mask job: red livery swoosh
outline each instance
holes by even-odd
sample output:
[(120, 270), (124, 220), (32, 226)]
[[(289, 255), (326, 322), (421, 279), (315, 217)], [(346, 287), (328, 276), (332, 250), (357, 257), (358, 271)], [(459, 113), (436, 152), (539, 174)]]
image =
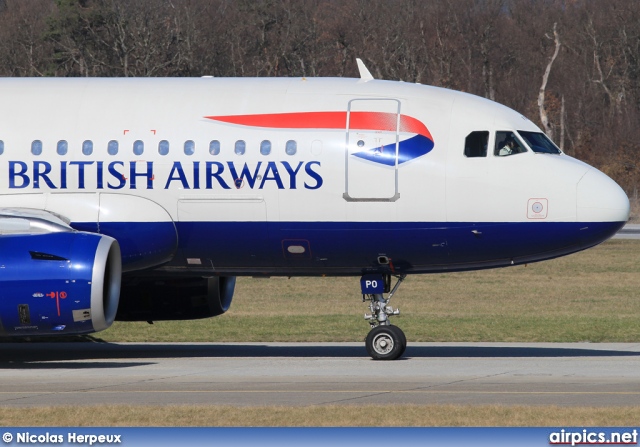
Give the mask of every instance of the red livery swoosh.
[[(393, 113), (377, 112), (351, 112), (348, 117), (347, 111), (326, 111), (324, 112), (303, 112), (268, 114), (239, 115), (225, 116), (206, 116), (205, 118), (217, 121), (246, 126), (272, 128), (309, 129), (347, 129), (347, 118), (351, 119), (348, 128), (362, 130), (395, 131), (397, 124), (397, 115)], [(424, 136), (433, 141), (431, 134), (423, 123), (412, 117), (405, 115), (400, 115), (399, 132), (415, 133)]]

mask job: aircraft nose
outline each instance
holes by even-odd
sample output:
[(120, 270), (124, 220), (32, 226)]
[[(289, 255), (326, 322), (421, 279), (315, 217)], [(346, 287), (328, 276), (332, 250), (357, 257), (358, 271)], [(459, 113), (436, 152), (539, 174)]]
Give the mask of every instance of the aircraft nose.
[(580, 228), (580, 236), (584, 248), (596, 245), (608, 239), (617, 233), (628, 220), (630, 208), (628, 197), (619, 185), (606, 175), (592, 167), (581, 179), (577, 185), (577, 222), (584, 226)]
[(577, 188), (577, 222), (626, 222), (629, 216), (630, 206), (628, 198), (626, 194), (618, 184), (609, 177), (596, 169), (592, 168), (586, 173), (578, 183)]

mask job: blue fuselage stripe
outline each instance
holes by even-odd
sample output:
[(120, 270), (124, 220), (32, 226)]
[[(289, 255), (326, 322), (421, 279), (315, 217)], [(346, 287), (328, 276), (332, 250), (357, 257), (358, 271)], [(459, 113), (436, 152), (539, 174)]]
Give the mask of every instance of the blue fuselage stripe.
[[(350, 222), (192, 222), (124, 223), (100, 223), (100, 232), (116, 238), (120, 242), (124, 262), (135, 262), (145, 255), (143, 247), (153, 246), (156, 253), (172, 253), (172, 259), (164, 266), (187, 267), (187, 259), (195, 259), (217, 271), (240, 274), (310, 274), (314, 273), (353, 274), (370, 269), (380, 268), (378, 258), (384, 255), (392, 260), (392, 268), (399, 272), (425, 273), (439, 271), (466, 270), (539, 261), (578, 251), (598, 244), (615, 234), (625, 222), (528, 222), (518, 223)], [(75, 228), (88, 230), (88, 224), (76, 224)], [(174, 235), (178, 234), (176, 250)]]

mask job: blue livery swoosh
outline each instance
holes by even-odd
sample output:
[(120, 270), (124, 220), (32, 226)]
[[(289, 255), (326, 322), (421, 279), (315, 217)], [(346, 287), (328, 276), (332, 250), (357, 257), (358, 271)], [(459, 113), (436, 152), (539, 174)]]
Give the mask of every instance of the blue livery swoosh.
[[(398, 149), (398, 165), (422, 156), (430, 152), (434, 146), (434, 142), (425, 136), (419, 134), (404, 141), (400, 141)], [(373, 148), (368, 150), (352, 154), (354, 156), (370, 161), (390, 166), (395, 166), (395, 158), (396, 144), (390, 144), (382, 147)]]

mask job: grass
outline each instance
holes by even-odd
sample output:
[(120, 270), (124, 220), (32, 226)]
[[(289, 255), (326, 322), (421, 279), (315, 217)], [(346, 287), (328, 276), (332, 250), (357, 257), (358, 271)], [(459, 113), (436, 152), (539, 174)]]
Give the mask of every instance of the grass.
[(511, 426), (581, 426), (636, 426), (640, 416), (640, 407), (593, 407), (579, 408), (522, 406), (416, 405), (354, 406), (326, 406), (299, 408), (279, 407), (183, 406), (135, 406), (111, 405), (90, 407), (48, 407), (13, 409), (0, 408), (0, 426), (99, 426), (103, 427), (158, 426), (253, 427), (265, 426), (274, 427), (316, 427), (379, 426), (380, 420), (372, 415), (384, 415), (383, 422), (386, 427), (416, 427)]
[[(640, 342), (640, 300), (636, 299), (640, 286), (640, 240), (613, 240), (587, 251), (551, 261), (503, 269), (458, 273), (409, 276), (391, 302), (403, 312), (392, 321), (403, 328), (409, 341), (456, 342), (494, 341), (499, 342)], [(362, 316), (367, 309), (362, 302), (357, 278), (280, 278), (263, 279), (239, 278), (233, 303), (228, 313), (216, 318), (192, 321), (144, 323), (117, 322), (108, 330), (96, 335), (104, 341), (155, 342), (278, 341), (362, 341), (369, 327)]]

